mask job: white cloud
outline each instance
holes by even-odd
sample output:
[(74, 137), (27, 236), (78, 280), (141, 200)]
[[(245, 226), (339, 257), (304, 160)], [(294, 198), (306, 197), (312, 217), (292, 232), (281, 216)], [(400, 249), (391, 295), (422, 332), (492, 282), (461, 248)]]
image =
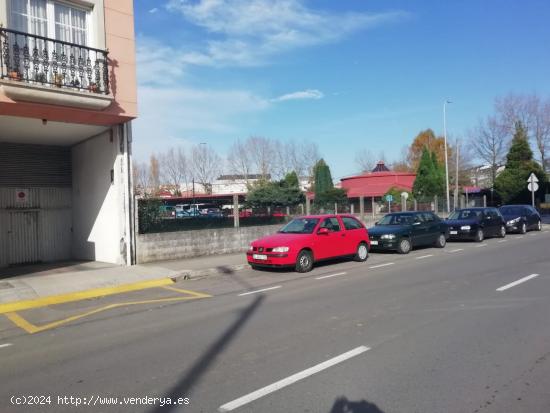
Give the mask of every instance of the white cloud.
[(212, 133), (221, 135), (237, 133), (240, 122), (243, 117), (266, 110), (269, 106), (269, 102), (249, 92), (240, 90), (200, 90), (195, 88), (180, 86), (141, 85), (139, 89), (140, 115), (133, 123), (135, 131), (135, 155), (137, 159), (146, 159), (150, 153), (159, 151), (191, 141), (193, 137)]
[(149, 13), (153, 14), (157, 12), (158, 12), (158, 7), (157, 9), (156, 7), (151, 9), (150, 8)]
[(399, 20), (409, 15), (405, 12), (397, 11), (378, 13), (329, 13), (311, 9), (305, 6), (302, 0), (170, 0), (167, 6), (168, 11), (180, 13), (186, 20), (215, 35), (205, 43), (201, 50), (196, 50), (188, 56), (188, 63), (222, 66), (226, 65), (251, 66), (265, 64), (272, 56), (295, 49), (335, 42), (358, 31)]
[(316, 89), (306, 89), (308, 90), (299, 91), (285, 94), (276, 98), (272, 99), (273, 102), (278, 102), (292, 100), (304, 100), (309, 99), (318, 100), (323, 98), (324, 94), (320, 91)]

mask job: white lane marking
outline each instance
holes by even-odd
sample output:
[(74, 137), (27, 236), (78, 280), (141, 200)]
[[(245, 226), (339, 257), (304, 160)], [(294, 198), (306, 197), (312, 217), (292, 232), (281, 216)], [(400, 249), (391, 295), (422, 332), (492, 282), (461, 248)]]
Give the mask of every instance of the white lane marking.
[(536, 233), (531, 233), (527, 235), (531, 236), (535, 236), (538, 234)]
[(489, 244), (480, 244), (474, 247), (478, 248), (485, 247)]
[(521, 239), (525, 237), (522, 235), (520, 236), (515, 237), (518, 239)]
[(527, 281), (536, 277), (540, 275), (538, 274), (532, 274), (528, 276), (527, 276), (516, 281), (501, 287), (497, 288), (497, 290), (495, 290), (500, 292), (508, 289)]
[(394, 265), (394, 264), (392, 261), (391, 263), (379, 264), (380, 265), (370, 266), (369, 269), (373, 269), (389, 266)]
[(258, 399), (313, 375), (365, 352), (371, 349), (365, 346), (361, 346), (307, 369), (290, 376), (253, 392), (220, 406), (218, 410), (221, 412), (229, 412)]
[(428, 254), (428, 255), (421, 256), (414, 258), (417, 260), (425, 259), (426, 258), (433, 257), (433, 255), (432, 254)]
[(496, 242), (500, 243), (503, 243), (509, 241), (507, 240), (500, 240)]
[(0, 348), (3, 348), (8, 347), (13, 345), (10, 343), (6, 343), (4, 344), (0, 344)]
[(318, 277), (314, 278), (317, 280), (321, 280), (324, 279), (338, 276), (345, 275), (348, 273), (346, 272), (339, 272), (341, 273), (337, 273), (329, 275)]
[(238, 296), (244, 296), (261, 292), (277, 289), (283, 287), (280, 285), (278, 286), (276, 286), (262, 289), (251, 291), (244, 293), (238, 294)]
[(460, 249), (455, 249), (448, 252), (453, 253), (454, 253), (462, 251), (464, 251), (464, 249), (458, 248)]

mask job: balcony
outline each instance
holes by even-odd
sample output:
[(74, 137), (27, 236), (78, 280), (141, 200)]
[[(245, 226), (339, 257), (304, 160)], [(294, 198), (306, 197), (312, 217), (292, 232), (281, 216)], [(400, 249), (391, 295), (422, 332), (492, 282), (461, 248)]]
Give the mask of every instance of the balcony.
[(0, 86), (5, 95), (16, 101), (25, 101), (100, 110), (109, 106), (114, 99), (109, 91), (109, 67), (107, 51), (4, 28), (0, 28)]

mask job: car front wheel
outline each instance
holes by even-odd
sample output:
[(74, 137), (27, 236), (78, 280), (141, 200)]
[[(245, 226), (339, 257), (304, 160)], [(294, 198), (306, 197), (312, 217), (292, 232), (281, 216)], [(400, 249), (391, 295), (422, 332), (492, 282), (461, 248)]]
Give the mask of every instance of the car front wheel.
[(296, 262), (295, 268), (297, 272), (302, 273), (308, 272), (312, 270), (313, 266), (313, 257), (311, 252), (306, 250), (302, 250), (298, 255)]
[(407, 238), (403, 238), (399, 243), (397, 248), (397, 252), (401, 254), (407, 254), (411, 251), (412, 247), (410, 240)]
[(368, 258), (368, 248), (366, 243), (363, 242), (358, 245), (354, 260), (358, 262), (363, 262), (367, 260)]
[(482, 242), (484, 239), (484, 233), (482, 229), (478, 229), (476, 235), (475, 240), (478, 242)]

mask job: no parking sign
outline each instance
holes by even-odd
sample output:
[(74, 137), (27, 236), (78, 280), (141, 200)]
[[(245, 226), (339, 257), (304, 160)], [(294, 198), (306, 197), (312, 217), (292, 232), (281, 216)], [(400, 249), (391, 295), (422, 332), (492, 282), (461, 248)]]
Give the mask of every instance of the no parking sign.
[(28, 189), (16, 189), (15, 192), (15, 199), (16, 203), (22, 204), (23, 203), (27, 203), (29, 198), (29, 196)]

